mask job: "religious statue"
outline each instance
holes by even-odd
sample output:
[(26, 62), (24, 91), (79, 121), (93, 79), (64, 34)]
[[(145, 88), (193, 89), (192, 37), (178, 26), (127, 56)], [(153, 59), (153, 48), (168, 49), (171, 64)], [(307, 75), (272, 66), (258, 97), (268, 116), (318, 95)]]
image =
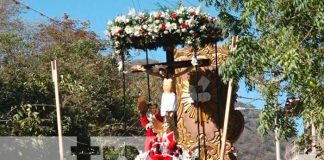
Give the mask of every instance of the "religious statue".
[(152, 104), (147, 104), (144, 97), (142, 96), (140, 96), (138, 100), (138, 108), (141, 114), (141, 124), (146, 131), (146, 136), (144, 146), (144, 152), (148, 151), (152, 148), (152, 144), (157, 137), (162, 135), (162, 128), (163, 118), (160, 114), (158, 107), (158, 105), (154, 103)]
[(182, 150), (180, 146), (181, 145), (178, 145), (175, 138), (175, 134), (173, 130), (171, 128), (170, 123), (166, 122), (162, 125), (163, 127), (163, 133), (162, 137), (159, 137), (153, 145), (151, 150), (149, 154), (151, 160), (176, 160), (181, 159)]
[(162, 115), (165, 119), (171, 119), (173, 118), (176, 111), (176, 96), (174, 92), (172, 90), (172, 79), (164, 79), (163, 82), (163, 91), (161, 101), (161, 117)]

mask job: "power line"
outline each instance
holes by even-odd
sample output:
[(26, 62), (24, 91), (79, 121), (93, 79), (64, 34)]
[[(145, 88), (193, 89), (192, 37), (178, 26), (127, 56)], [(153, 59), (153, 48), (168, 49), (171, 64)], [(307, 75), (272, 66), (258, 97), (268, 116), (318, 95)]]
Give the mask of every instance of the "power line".
[(142, 10), (141, 5), (139, 1), (140, 0), (137, 0), (138, 5), (140, 10)]
[(136, 6), (135, 5), (134, 0), (132, 0), (132, 3), (135, 10), (137, 10)]
[(189, 5), (194, 6), (196, 6), (188, 0), (185, 0)]
[(178, 8), (177, 7), (177, 5), (173, 4), (167, 0), (164, 0), (164, 2), (165, 2), (172, 7)]
[(27, 10), (30, 10), (38, 14), (43, 17), (44, 17), (49, 20), (52, 21), (56, 21), (56, 20), (48, 16), (40, 11), (37, 10), (24, 3), (20, 2), (22, 1), (16, 0), (12, 0), (16, 5), (20, 5), (24, 6)]
[(262, 100), (264, 99), (258, 98), (247, 97), (241, 96), (237, 96), (237, 98), (242, 99), (256, 100)]

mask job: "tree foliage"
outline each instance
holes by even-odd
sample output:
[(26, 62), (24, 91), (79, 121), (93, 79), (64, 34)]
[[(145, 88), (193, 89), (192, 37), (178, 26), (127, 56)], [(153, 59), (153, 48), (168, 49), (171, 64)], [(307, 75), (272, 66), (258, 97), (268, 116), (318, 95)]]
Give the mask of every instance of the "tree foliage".
[[(141, 134), (143, 130), (140, 126), (135, 105), (135, 92), (126, 91), (126, 106), (123, 106), (123, 99), (122, 76), (118, 73), (116, 59), (102, 52), (105, 46), (103, 41), (93, 32), (88, 30), (89, 23), (69, 19), (67, 14), (61, 19), (39, 25), (26, 35), (22, 32), (17, 33), (17, 29), (13, 30), (9, 27), (17, 21), (12, 17), (19, 17), (19, 10), (13, 10), (10, 8), (16, 6), (7, 1), (6, 5), (1, 4), (1, 9), (5, 9), (7, 16), (1, 15), (1, 24), (5, 24), (0, 33), (0, 123), (1, 136), (18, 135), (24, 136), (31, 135), (57, 135), (54, 90), (51, 74), (50, 61), (57, 59), (59, 70), (59, 86), (62, 112), (63, 134), (67, 136), (87, 135), (88, 136), (93, 135), (97, 136)], [(27, 29), (28, 25), (21, 25), (23, 29)]]
[[(239, 79), (244, 79), (247, 85), (252, 89), (256, 89), (263, 97), (266, 101), (266, 105), (263, 112), (260, 115), (261, 126), (260, 130), (266, 133), (266, 131), (273, 128), (274, 119), (279, 113), (280, 121), (279, 125), (281, 137), (291, 137), (296, 130), (292, 116), (301, 117), (306, 121), (311, 121), (315, 123), (320, 135), (324, 137), (324, 103), (323, 99), (324, 91), (324, 66), (323, 62), (324, 56), (323, 52), (324, 14), (323, 8), (324, 2), (319, 0), (306, 0), (270, 1), (262, 0), (242, 1), (230, 0), (232, 1), (205, 0), (207, 5), (213, 5), (221, 11), (234, 17), (237, 15), (238, 19), (229, 21), (232, 24), (239, 24), (239, 28), (233, 28), (232, 33), (240, 36), (237, 50), (231, 53), (228, 59), (221, 69), (221, 73), (226, 81), (230, 76)], [(296, 106), (289, 115), (284, 112), (285, 101), (279, 99), (285, 96), (301, 97), (303, 103)]]

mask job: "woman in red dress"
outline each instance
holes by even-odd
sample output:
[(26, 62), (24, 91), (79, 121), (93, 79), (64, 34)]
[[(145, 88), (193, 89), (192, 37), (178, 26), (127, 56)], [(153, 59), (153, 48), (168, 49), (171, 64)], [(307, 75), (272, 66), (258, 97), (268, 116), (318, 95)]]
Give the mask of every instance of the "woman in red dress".
[(163, 116), (162, 118), (157, 107), (157, 104), (151, 104), (153, 105), (149, 105), (149, 107), (148, 111), (144, 114), (142, 114), (141, 120), (141, 124), (146, 130), (146, 136), (144, 152), (148, 151), (152, 148), (152, 144), (156, 138), (157, 133), (156, 133), (154, 129), (154, 125), (153, 125), (155, 120), (157, 120), (161, 122), (163, 122)]

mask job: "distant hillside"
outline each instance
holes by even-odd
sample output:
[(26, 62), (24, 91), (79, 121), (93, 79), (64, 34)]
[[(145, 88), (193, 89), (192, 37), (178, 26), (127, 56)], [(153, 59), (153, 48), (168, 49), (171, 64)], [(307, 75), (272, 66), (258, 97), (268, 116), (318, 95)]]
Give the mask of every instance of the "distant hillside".
[[(240, 107), (249, 108), (245, 110), (241, 110), (242, 114), (244, 115), (245, 123), (245, 127), (243, 132), (241, 136), (237, 142), (236, 141), (235, 146), (237, 150), (237, 156), (238, 160), (276, 160), (276, 156), (274, 134), (273, 132), (268, 135), (264, 137), (262, 137), (258, 132), (257, 134), (258, 121), (260, 110), (256, 110), (255, 107), (240, 102), (236, 102), (236, 107)], [(286, 145), (290, 144), (284, 140), (282, 140), (280, 144), (281, 146), (281, 158), (284, 159), (285, 149)]]
[[(136, 64), (142, 64), (140, 65), (146, 64), (146, 59), (135, 59), (130, 62), (131, 65)], [(149, 64), (156, 63), (161, 63), (157, 60), (148, 58), (150, 59), (148, 59)]]

